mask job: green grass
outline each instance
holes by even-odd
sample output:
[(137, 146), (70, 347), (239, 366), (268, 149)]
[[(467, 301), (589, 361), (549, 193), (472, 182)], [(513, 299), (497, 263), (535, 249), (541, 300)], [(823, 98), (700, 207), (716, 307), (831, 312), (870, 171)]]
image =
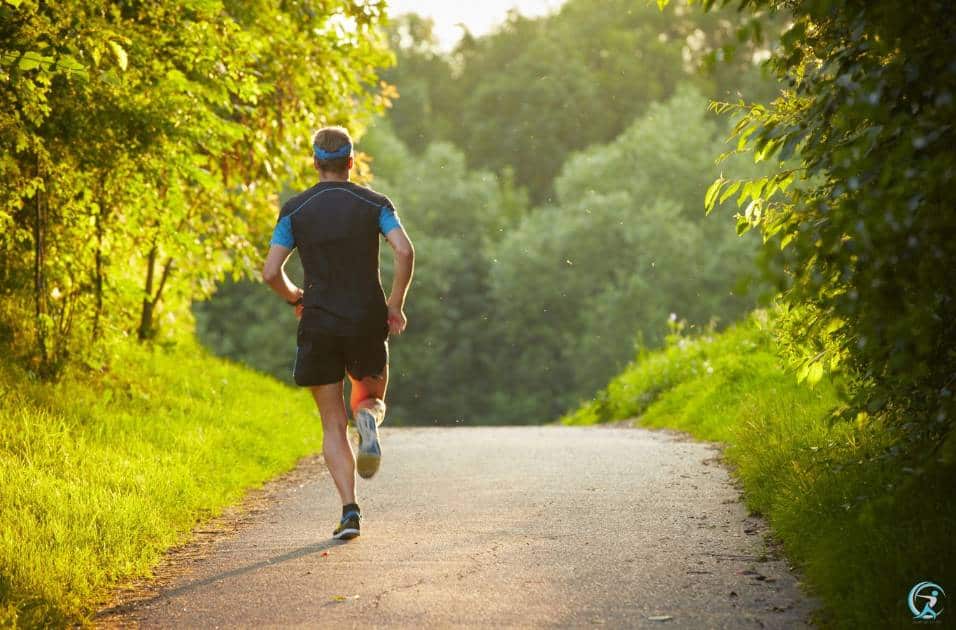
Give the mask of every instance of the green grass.
[(151, 350), (131, 344), (121, 350), (111, 372), (73, 372), (55, 385), (40, 383), (14, 366), (0, 366), (0, 626), (57, 626), (86, 621), (116, 584), (134, 577), (147, 575), (166, 549), (187, 539), (193, 526), (239, 500), (249, 489), (292, 467), (300, 457), (321, 448), (320, 423), (306, 394), (244, 368), (213, 357), (188, 340), (166, 350)]
[[(904, 603), (909, 588), (918, 581), (933, 580), (956, 594), (956, 502), (956, 441), (950, 439), (929, 454), (905, 449), (896, 430), (874, 421), (858, 423), (829, 420), (838, 401), (834, 386), (825, 380), (814, 387), (799, 384), (778, 358), (764, 315), (758, 317), (716, 336), (680, 340), (679, 344), (642, 357), (613, 380), (596, 398), (562, 420), (568, 424), (586, 424), (638, 417), (642, 426), (673, 428), (728, 445), (724, 454), (742, 484), (749, 508), (765, 516), (788, 557), (799, 568), (809, 592), (818, 596), (824, 605), (816, 621), (826, 627), (849, 628), (909, 627), (912, 617)], [(949, 601), (947, 615), (956, 616), (955, 600)]]

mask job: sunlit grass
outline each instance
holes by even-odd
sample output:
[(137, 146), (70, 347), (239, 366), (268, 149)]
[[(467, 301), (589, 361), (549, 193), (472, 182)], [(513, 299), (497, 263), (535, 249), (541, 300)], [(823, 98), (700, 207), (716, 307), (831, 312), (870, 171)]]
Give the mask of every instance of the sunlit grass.
[(301, 456), (320, 449), (321, 429), (311, 403), (303, 393), (243, 368), (212, 357), (188, 341), (171, 350), (150, 351), (134, 345), (123, 349), (113, 371), (106, 374), (72, 374), (54, 386), (36, 382), (17, 369), (4, 366), (0, 372), (0, 625), (59, 625), (86, 619), (113, 584), (134, 576), (147, 575), (165, 549), (184, 540), (194, 525), (238, 500), (246, 490), (291, 467)]
[(742, 483), (748, 507), (766, 517), (789, 558), (800, 570), (810, 593), (819, 596), (824, 606), (817, 620), (827, 627), (854, 628), (895, 627), (912, 619), (904, 603), (908, 589), (919, 580), (935, 580), (944, 586), (956, 583), (956, 554), (950, 540), (955, 529), (953, 440), (939, 448), (938, 457), (928, 466), (908, 468), (906, 455), (889, 456), (898, 445), (897, 430), (875, 423), (832, 422), (830, 412), (838, 402), (833, 385), (825, 380), (814, 387), (798, 384), (776, 355), (771, 335), (750, 321), (712, 338), (686, 339), (668, 349), (647, 355), (624, 371), (594, 400), (564, 419), (567, 424), (583, 424), (638, 417), (642, 426), (672, 428), (726, 444), (725, 457)]

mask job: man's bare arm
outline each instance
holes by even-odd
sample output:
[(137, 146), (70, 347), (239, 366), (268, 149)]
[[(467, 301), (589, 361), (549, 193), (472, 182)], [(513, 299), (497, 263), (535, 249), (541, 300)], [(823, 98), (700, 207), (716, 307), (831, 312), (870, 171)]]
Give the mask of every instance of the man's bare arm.
[(394, 268), (394, 274), (391, 292), (388, 298), (388, 323), (391, 334), (401, 334), (407, 325), (407, 321), (403, 310), (407, 294), (414, 272), (414, 248), (404, 229), (398, 227), (387, 232), (386, 239), (393, 250), (395, 263)]
[(294, 285), (285, 272), (284, 267), (291, 253), (291, 249), (278, 245), (271, 245), (262, 272), (263, 280), (281, 297), (288, 302), (294, 302), (302, 296), (302, 290)]

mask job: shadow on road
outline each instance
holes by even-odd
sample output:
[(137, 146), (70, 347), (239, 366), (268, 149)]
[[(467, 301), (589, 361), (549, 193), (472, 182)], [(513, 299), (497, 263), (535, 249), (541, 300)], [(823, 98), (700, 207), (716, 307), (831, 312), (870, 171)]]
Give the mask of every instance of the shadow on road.
[(197, 580), (189, 582), (171, 590), (165, 590), (150, 597), (128, 602), (100, 611), (94, 618), (101, 619), (116, 615), (128, 614), (140, 608), (149, 606), (162, 599), (170, 599), (180, 595), (220, 581), (235, 577), (277, 564), (297, 559), (348, 543), (345, 540), (329, 539), (325, 541), (308, 545), (281, 555), (270, 558), (245, 566)]

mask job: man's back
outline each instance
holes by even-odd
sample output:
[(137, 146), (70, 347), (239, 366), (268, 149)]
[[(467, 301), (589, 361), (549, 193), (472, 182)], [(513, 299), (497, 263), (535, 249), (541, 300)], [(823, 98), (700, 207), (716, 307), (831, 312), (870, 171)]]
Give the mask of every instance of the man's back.
[(274, 243), (298, 248), (305, 275), (305, 283), (303, 301), (310, 324), (331, 334), (354, 335), (379, 332), (386, 326), (387, 308), (379, 271), (379, 236), (399, 225), (393, 205), (384, 195), (348, 181), (323, 181), (294, 197), (284, 204), (279, 216)]

